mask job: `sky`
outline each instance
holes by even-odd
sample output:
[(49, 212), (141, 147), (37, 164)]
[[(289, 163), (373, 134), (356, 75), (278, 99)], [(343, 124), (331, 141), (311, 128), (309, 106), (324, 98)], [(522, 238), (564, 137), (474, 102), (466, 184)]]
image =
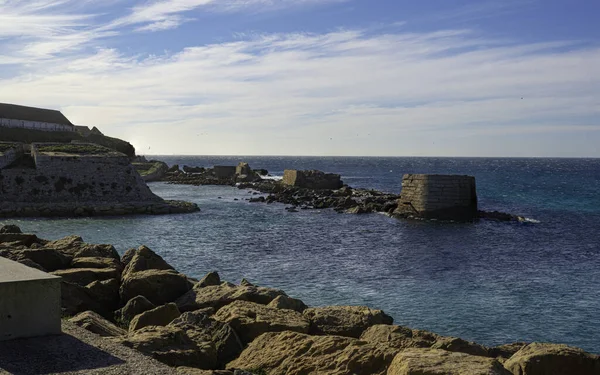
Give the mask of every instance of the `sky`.
[(600, 0), (109, 0), (0, 0), (0, 102), (59, 109), (76, 125), (96, 126), (106, 134), (130, 141), (140, 154), (215, 155), (429, 156), (600, 157)]

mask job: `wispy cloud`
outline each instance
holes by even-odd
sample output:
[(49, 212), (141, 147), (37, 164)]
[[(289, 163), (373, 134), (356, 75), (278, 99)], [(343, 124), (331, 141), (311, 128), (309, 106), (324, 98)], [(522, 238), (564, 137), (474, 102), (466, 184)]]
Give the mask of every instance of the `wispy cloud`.
[[(476, 32), (463, 29), (412, 33), (403, 28), (378, 31), (353, 29), (324, 33), (262, 33), (240, 34), (233, 41), (206, 45), (191, 45), (179, 51), (162, 55), (131, 55), (124, 50), (104, 48), (93, 42), (101, 38), (111, 38), (122, 27), (160, 30), (176, 25), (180, 20), (169, 23), (169, 17), (191, 17), (190, 11), (201, 4), (189, 1), (180, 3), (178, 12), (166, 11), (155, 2), (128, 10), (140, 21), (119, 17), (122, 26), (116, 27), (113, 20), (87, 27), (78, 26), (81, 19), (95, 16), (93, 12), (60, 13), (58, 8), (49, 8), (58, 15), (76, 17), (67, 21), (51, 21), (53, 36), (46, 41), (39, 35), (32, 46), (2, 53), (1, 61), (18, 61), (28, 47), (45, 54), (44, 64), (20, 63), (19, 74), (0, 75), (0, 97), (2, 101), (61, 108), (76, 123), (99, 126), (106, 133), (131, 140), (142, 152), (150, 147), (157, 153), (217, 154), (342, 154), (389, 155), (483, 154), (505, 150), (495, 144), (500, 134), (534, 142), (545, 131), (557, 134), (597, 134), (600, 124), (600, 49), (558, 40), (541, 43), (521, 43), (487, 38)], [(526, 153), (527, 149), (508, 149), (505, 154)], [(589, 153), (590, 147), (574, 146), (573, 150)], [(98, 48), (81, 50), (79, 43)]]

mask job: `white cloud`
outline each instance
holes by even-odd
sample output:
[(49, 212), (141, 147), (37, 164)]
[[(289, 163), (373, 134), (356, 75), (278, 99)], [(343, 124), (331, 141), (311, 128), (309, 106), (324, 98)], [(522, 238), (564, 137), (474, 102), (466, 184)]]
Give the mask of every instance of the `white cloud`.
[[(95, 48), (93, 53), (77, 49), (82, 45), (95, 46), (94, 40), (116, 36), (115, 26), (99, 25), (79, 30), (79, 17), (93, 17), (83, 12), (68, 20), (61, 18), (48, 23), (48, 28), (54, 30), (52, 38), (44, 39), (41, 34), (19, 50), (4, 52), (3, 61), (21, 62), (19, 74), (0, 76), (0, 97), (3, 101), (60, 108), (76, 123), (100, 127), (107, 134), (131, 140), (142, 152), (150, 147), (153, 153), (200, 154), (459, 155), (483, 155), (487, 154), (522, 155), (544, 149), (543, 144), (529, 150), (522, 147), (524, 140), (537, 141), (542, 133), (594, 135), (583, 140), (600, 140), (600, 49), (560, 41), (526, 44), (489, 39), (464, 29), (417, 33), (398, 30), (384, 34), (351, 29), (321, 34), (302, 33), (241, 35), (233, 42), (189, 47), (180, 51), (159, 56), (132, 56), (118, 49)], [(163, 1), (132, 9), (135, 17), (126, 22), (148, 31), (176, 27), (185, 13), (201, 5), (199, 1), (179, 1), (171, 11), (161, 5)], [(565, 150), (584, 155), (600, 151), (590, 144), (569, 144), (565, 141)], [(28, 54), (43, 59), (43, 64), (23, 63), (22, 57)], [(519, 149), (507, 142), (504, 137), (520, 137)], [(558, 152), (546, 146), (548, 153)]]

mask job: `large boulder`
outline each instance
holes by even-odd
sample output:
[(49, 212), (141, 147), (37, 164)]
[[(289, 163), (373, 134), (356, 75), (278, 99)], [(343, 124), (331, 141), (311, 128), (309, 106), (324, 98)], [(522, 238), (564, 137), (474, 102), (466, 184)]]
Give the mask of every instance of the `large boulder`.
[(54, 249), (43, 248), (33, 249), (24, 248), (19, 250), (11, 249), (0, 250), (0, 256), (2, 256), (21, 263), (26, 264), (25, 260), (29, 260), (40, 266), (47, 272), (55, 271), (69, 267), (70, 259)]
[(489, 356), (488, 348), (476, 343), (466, 341), (462, 339), (454, 337), (441, 336), (434, 333), (422, 330), (412, 329), (406, 327), (390, 325), (374, 325), (365, 330), (360, 337), (360, 339), (376, 344), (384, 344), (399, 350), (403, 350), (409, 348), (430, 348), (481, 356)]
[(387, 375), (512, 375), (496, 359), (478, 356), (473, 356), (463, 353), (452, 352), (436, 349), (412, 348), (400, 352), (394, 359), (388, 369)]
[(53, 249), (58, 251), (69, 258), (89, 257), (112, 258), (118, 260), (120, 259), (119, 255), (114, 246), (107, 244), (86, 244), (81, 237), (72, 235), (73, 236), (68, 236), (58, 240), (50, 241), (43, 246), (46, 248)]
[(124, 276), (121, 284), (120, 291), (121, 301), (128, 301), (135, 296), (142, 295), (155, 305), (162, 305), (174, 301), (189, 291), (191, 287), (186, 276), (173, 270), (160, 270), (152, 269), (150, 270), (129, 273)]
[(278, 296), (267, 305), (269, 307), (281, 309), (287, 309), (296, 311), (301, 313), (308, 308), (301, 300), (289, 297), (284, 295)]
[(192, 311), (208, 307), (212, 307), (218, 309), (237, 300), (241, 300), (253, 302), (265, 305), (269, 303), (279, 295), (286, 295), (283, 291), (269, 288), (250, 286), (237, 286), (227, 283), (223, 283), (219, 285), (203, 287), (199, 285), (193, 286), (195, 287), (177, 300), (176, 303), (181, 311)]
[(312, 308), (306, 309), (303, 313), (305, 318), (309, 320), (311, 326), (310, 330), (311, 334), (316, 334), (337, 335), (358, 338), (368, 328), (377, 324), (393, 324), (393, 319), (381, 310), (377, 310), (362, 306), (329, 306), (327, 307)]
[(257, 337), (266, 332), (292, 331), (302, 333), (308, 333), (310, 325), (308, 321), (299, 313), (295, 311), (272, 308), (252, 302), (244, 301), (236, 301), (223, 307), (214, 315), (214, 319), (229, 324), (238, 334), (243, 343), (249, 343)]
[(29, 247), (35, 243), (39, 240), (37, 236), (33, 234), (13, 233), (0, 233), (0, 243), (9, 243), (13, 246), (24, 246)]
[(140, 246), (135, 252), (127, 264), (123, 272), (123, 279), (132, 273), (149, 270), (173, 270), (174, 268), (170, 265), (161, 257), (149, 248), (145, 246)]
[(391, 325), (383, 324), (385, 325), (378, 324), (370, 327), (361, 334), (360, 339), (377, 345), (386, 345), (399, 350), (403, 350), (409, 348), (429, 348), (434, 344), (438, 337), (437, 335), (425, 331), (413, 330), (409, 328), (401, 326)]
[(98, 268), (74, 268), (70, 269), (60, 270), (52, 272), (53, 275), (62, 277), (61, 278), (65, 281), (83, 286), (85, 286), (95, 281), (102, 281), (112, 279), (120, 279), (120, 272), (118, 269), (106, 268), (102, 269)]
[(510, 343), (488, 348), (488, 353), (490, 357), (498, 357), (502, 358), (507, 359), (514, 355), (517, 352), (523, 348), (528, 345), (528, 343), (522, 342), (518, 342), (514, 343)]
[(600, 374), (600, 360), (598, 356), (590, 354), (578, 348), (570, 347), (566, 345), (543, 343), (533, 343), (526, 346), (517, 352), (503, 364), (503, 365), (515, 375), (562, 375), (566, 374), (589, 375), (596, 375)]
[(125, 326), (129, 326), (130, 322), (135, 316), (149, 310), (153, 310), (156, 306), (145, 297), (140, 295), (132, 298), (120, 309), (115, 311), (114, 317), (116, 321)]
[(229, 324), (217, 321), (211, 318), (204, 312), (199, 310), (192, 312), (186, 312), (168, 325), (183, 329), (186, 333), (194, 342), (201, 343), (209, 342), (213, 344), (217, 353), (217, 365), (219, 368), (223, 367), (229, 362), (237, 357), (244, 348), (238, 336)]
[(120, 284), (118, 279), (114, 278), (106, 280), (100, 281), (95, 281), (85, 286), (89, 295), (107, 311), (113, 311), (118, 309), (120, 303), (119, 288)]
[(208, 286), (217, 286), (221, 284), (221, 282), (220, 277), (218, 273), (214, 271), (208, 273), (197, 283), (197, 287), (200, 288)]
[(383, 375), (397, 352), (385, 346), (379, 347), (356, 339), (337, 336), (314, 336), (293, 332), (286, 331), (277, 333), (273, 332), (263, 334), (254, 340), (241, 354), (238, 358), (227, 365), (229, 369), (241, 369), (249, 371), (259, 369), (270, 375), (307, 374), (365, 375)]
[(124, 338), (114, 339), (118, 342), (128, 347), (135, 349), (160, 361), (170, 366), (176, 367), (181, 366), (195, 367), (201, 369), (216, 369), (217, 359), (216, 351), (211, 343), (198, 343), (191, 340), (181, 328), (170, 326), (149, 326), (137, 331), (131, 332)]
[(116, 326), (96, 313), (92, 311), (87, 311), (79, 314), (68, 320), (69, 321), (89, 331), (104, 337), (113, 337), (125, 335), (128, 332)]
[(111, 257), (79, 257), (75, 258), (71, 261), (70, 268), (107, 268), (116, 269), (122, 272), (123, 266), (120, 261)]
[(79, 313), (91, 310), (105, 316), (109, 313), (108, 309), (104, 306), (91, 294), (90, 290), (85, 287), (64, 281), (61, 281), (61, 307), (63, 316), (73, 316)]
[(7, 225), (2, 225), (0, 228), (0, 234), (9, 233), (22, 233), (21, 229), (17, 225), (11, 224), (5, 224)]
[(131, 321), (129, 325), (129, 331), (135, 331), (148, 326), (166, 326), (181, 315), (177, 307), (173, 302), (141, 313), (135, 316)]

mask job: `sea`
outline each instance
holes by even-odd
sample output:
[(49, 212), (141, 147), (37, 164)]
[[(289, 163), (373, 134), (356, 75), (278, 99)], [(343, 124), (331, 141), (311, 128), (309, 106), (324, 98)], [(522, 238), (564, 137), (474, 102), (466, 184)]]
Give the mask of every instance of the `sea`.
[(303, 210), (288, 212), (283, 204), (248, 203), (253, 192), (232, 187), (172, 185), (160, 182), (150, 183), (151, 189), (163, 198), (196, 202), (202, 210), (194, 214), (70, 219), (29, 219), (7, 220), (43, 238), (55, 239), (72, 234), (80, 235), (88, 242), (114, 244), (119, 252), (145, 244), (162, 256), (177, 269), (193, 277), (201, 277), (209, 271), (218, 271), (222, 279), (238, 283), (243, 277), (258, 285), (279, 288), (313, 306), (338, 305), (365, 305), (383, 310), (394, 318), (396, 324), (462, 338), (487, 345), (497, 345), (512, 342), (555, 342), (577, 346), (594, 353), (600, 353), (600, 159), (360, 157), (155, 156), (166, 163), (193, 166), (234, 165), (242, 161), (249, 162), (251, 167), (268, 169), (273, 179), (282, 176), (284, 169), (315, 169), (340, 174), (345, 183), (353, 187), (400, 193), (403, 173), (467, 174), (476, 177), (480, 210), (508, 212), (528, 218), (524, 223), (506, 223), (487, 221), (472, 223), (450, 223), (398, 220), (379, 214), (357, 215), (339, 214), (331, 210)]

